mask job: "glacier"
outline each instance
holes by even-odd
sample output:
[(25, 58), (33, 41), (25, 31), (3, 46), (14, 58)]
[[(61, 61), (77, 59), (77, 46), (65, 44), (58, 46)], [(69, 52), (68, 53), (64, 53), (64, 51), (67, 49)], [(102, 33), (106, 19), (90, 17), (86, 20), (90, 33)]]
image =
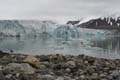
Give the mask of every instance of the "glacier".
[(82, 37), (86, 37), (90, 36), (97, 37), (103, 36), (104, 37), (106, 35), (112, 34), (112, 32), (107, 30), (96, 30), (92, 29), (78, 28), (76, 26), (68, 24), (59, 24), (52, 21), (48, 21), (32, 20), (1, 20), (0, 23), (0, 37), (40, 37), (44, 35), (46, 35), (48, 37), (58, 38), (62, 38), (66, 39), (64, 38), (74, 39)]
[(67, 41), (74, 40), (79, 40), (81, 44), (81, 45), (85, 46), (89, 46), (89, 48), (92, 44), (93, 45), (91, 41), (97, 40), (101, 41), (99, 40), (104, 40), (109, 37), (108, 36), (113, 34), (114, 31), (104, 30), (95, 29), (79, 28), (75, 25), (67, 24), (59, 24), (52, 21), (47, 21), (31, 20), (1, 20), (0, 23), (0, 38), (9, 37), (18, 37), (22, 39), (23, 38), (32, 38), (32, 39), (36, 38), (51, 39), (49, 38), (55, 39), (59, 39), (63, 40), (64, 45), (65, 44), (70, 42)]
[[(118, 46), (114, 46), (118, 44), (119, 40), (115, 35), (117, 36), (117, 34), (113, 34), (116, 32), (113, 30), (109, 30), (91, 29), (77, 27), (77, 25), (65, 24), (59, 24), (53, 21), (49, 21), (31, 20), (0, 20), (0, 49), (3, 50), (7, 51), (11, 50), (15, 50), (16, 52), (28, 54), (31, 53), (37, 54), (39, 53), (43, 54), (46, 53), (56, 53), (73, 54), (71, 53), (78, 54), (84, 54), (97, 57), (103, 57), (107, 58), (108, 56), (114, 58), (119, 57), (118, 52), (119, 54), (119, 44)], [(102, 44), (102, 46), (107, 45), (107, 48), (101, 47)], [(115, 45), (113, 45), (112, 41), (111, 41), (112, 39), (115, 44)], [(115, 50), (111, 50), (114, 48), (112, 47), (115, 47)], [(105, 54), (108, 53), (110, 54)], [(114, 53), (116, 54), (113, 54)]]

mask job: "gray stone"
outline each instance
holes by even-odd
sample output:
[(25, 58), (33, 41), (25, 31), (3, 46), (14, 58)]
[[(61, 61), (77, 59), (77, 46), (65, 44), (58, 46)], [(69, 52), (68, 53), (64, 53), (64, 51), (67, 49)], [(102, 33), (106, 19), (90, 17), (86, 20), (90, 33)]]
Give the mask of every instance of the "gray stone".
[(67, 61), (69, 62), (65, 63), (66, 66), (70, 68), (72, 68), (76, 67), (76, 65), (74, 61)]
[(64, 80), (64, 77), (59, 77), (55, 80)]
[(117, 79), (115, 80), (120, 80), (120, 74), (119, 70), (114, 70), (110, 75), (111, 77)]
[(26, 74), (33, 74), (35, 71), (36, 70), (29, 65), (30, 64), (24, 63), (20, 63), (22, 64), (16, 63), (10, 63), (4, 68), (4, 72), (5, 70), (9, 73), (18, 73), (22, 72)]
[(71, 70), (72, 69), (68, 68), (67, 67), (66, 72), (70, 73), (68, 72), (71, 72)]
[(0, 70), (4, 69), (3, 68), (3, 65), (0, 65)]
[(23, 61), (28, 63), (37, 68), (39, 68), (40, 63), (40, 59), (39, 59), (34, 56), (27, 56)]
[(80, 79), (84, 80), (82, 79), (85, 79), (85, 77), (86, 76), (82, 75), (81, 74)]
[(9, 74), (5, 76), (5, 78), (10, 79), (12, 76), (12, 74)]
[(5, 77), (2, 71), (0, 71), (0, 80), (5, 80)]
[(46, 69), (46, 66), (42, 64), (38, 66), (40, 67), (38, 68), (42, 69)]
[(47, 74), (46, 75), (42, 75), (41, 80), (55, 80), (54, 76)]

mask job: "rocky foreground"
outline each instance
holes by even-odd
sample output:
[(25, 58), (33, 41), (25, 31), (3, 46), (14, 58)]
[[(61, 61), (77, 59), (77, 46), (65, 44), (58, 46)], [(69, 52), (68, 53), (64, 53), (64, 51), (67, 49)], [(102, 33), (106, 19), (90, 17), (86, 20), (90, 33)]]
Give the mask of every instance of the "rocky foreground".
[(0, 54), (0, 80), (120, 80), (120, 60), (118, 59), (114, 60), (100, 59), (83, 55), (74, 56), (70, 55), (63, 56), (63, 55), (58, 54), (50, 55), (46, 55), (34, 56), (18, 54), (13, 54), (5, 53), (1, 51)]

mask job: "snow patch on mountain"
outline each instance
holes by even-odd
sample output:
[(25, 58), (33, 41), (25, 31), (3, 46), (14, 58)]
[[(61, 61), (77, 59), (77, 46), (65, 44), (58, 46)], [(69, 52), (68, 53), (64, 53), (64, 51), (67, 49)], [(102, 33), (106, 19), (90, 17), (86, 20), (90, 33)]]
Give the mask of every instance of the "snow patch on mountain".
[(97, 19), (99, 17), (85, 17), (80, 19), (80, 23), (78, 25), (82, 24), (83, 23), (87, 22), (93, 19)]

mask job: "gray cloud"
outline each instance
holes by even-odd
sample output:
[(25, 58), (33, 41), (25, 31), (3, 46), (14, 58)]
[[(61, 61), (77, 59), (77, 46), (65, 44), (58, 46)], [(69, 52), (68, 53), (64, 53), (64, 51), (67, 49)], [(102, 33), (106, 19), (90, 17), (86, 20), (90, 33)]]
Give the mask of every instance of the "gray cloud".
[(89, 16), (100, 16), (104, 15), (118, 13), (119, 15), (120, 11), (119, 9), (120, 7), (119, 5), (120, 1), (118, 0), (86, 0), (0, 0), (0, 19), (52, 19), (57, 20), (63, 22), (66, 20), (71, 19), (78, 19), (82, 17)]

